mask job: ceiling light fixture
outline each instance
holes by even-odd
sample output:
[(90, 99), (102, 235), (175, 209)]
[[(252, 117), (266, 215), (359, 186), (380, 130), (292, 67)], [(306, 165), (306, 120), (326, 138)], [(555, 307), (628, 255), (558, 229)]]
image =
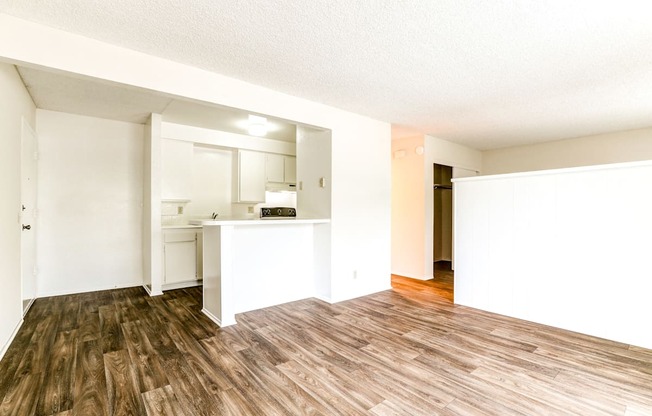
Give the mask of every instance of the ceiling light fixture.
[(267, 119), (264, 117), (252, 115), (249, 115), (248, 122), (248, 133), (253, 136), (265, 136), (268, 130)]

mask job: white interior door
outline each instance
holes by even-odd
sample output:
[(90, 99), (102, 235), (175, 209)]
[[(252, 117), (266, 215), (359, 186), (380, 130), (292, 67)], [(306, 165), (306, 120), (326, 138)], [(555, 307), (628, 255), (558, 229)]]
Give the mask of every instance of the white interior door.
[(22, 123), (21, 152), (21, 221), (22, 225), (21, 242), (21, 269), (23, 313), (26, 313), (36, 297), (37, 290), (36, 261), (36, 235), (37, 229), (36, 225), (37, 205), (37, 138), (36, 133), (23, 118)]

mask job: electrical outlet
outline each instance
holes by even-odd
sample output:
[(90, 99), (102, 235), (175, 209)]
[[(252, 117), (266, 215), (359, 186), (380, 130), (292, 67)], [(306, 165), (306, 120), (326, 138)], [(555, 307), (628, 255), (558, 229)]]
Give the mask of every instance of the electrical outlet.
[(177, 209), (177, 213), (178, 215), (182, 215), (184, 210), (184, 207), (182, 206), (178, 206)]
[(354, 280), (357, 279), (358, 275), (358, 271), (357, 270), (353, 270), (353, 278)]
[(254, 207), (252, 206), (248, 206), (248, 212), (249, 214), (253, 214), (254, 212)]

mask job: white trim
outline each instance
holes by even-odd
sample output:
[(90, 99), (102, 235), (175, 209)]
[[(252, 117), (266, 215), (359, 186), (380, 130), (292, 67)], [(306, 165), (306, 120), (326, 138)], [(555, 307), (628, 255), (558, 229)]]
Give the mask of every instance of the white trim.
[(425, 281), (430, 280), (434, 278), (434, 270), (432, 275), (425, 275), (420, 277), (414, 276), (403, 276), (406, 277), (421, 281)]
[(163, 295), (163, 292), (161, 291), (157, 292), (153, 292), (146, 284), (143, 284), (142, 286), (150, 297), (159, 296)]
[(163, 291), (168, 290), (172, 290), (185, 288), (192, 287), (201, 286), (202, 284), (202, 280), (192, 280), (190, 281), (180, 282), (168, 284), (164, 284), (162, 285), (162, 289)]
[(237, 324), (236, 320), (234, 318), (233, 321), (225, 321), (223, 324), (220, 319), (209, 311), (205, 309), (202, 309), (202, 313), (204, 313), (209, 319), (215, 323), (221, 328)]
[[(76, 289), (70, 291), (60, 290), (55, 290), (47, 292), (39, 292), (37, 298), (67, 295), (101, 291), (108, 290), (112, 290), (128, 288), (137, 287), (144, 287), (141, 281), (133, 281), (135, 282), (123, 283), (125, 284), (106, 286), (88, 287)], [(149, 293), (153, 296), (157, 295)]]
[(354, 295), (333, 300), (329, 303), (333, 304), (346, 301), (363, 297), (371, 295), (393, 289), (390, 282), (389, 286), (385, 286), (382, 288), (374, 289), (374, 290), (357, 294), (354, 294)]
[(330, 297), (320, 296), (321, 295), (316, 295), (313, 297), (319, 300), (323, 301), (329, 304), (333, 304), (333, 303)]
[(599, 170), (624, 169), (631, 168), (652, 166), (652, 160), (648, 160), (644, 161), (628, 162), (584, 166), (567, 168), (549, 169), (491, 175), (484, 175), (461, 178), (453, 178), (452, 183), (463, 182), (471, 182), (491, 180), (523, 177), (540, 176), (560, 174), (589, 172)]
[[(25, 290), (25, 284), (26, 276), (24, 276), (23, 263), (25, 255), (23, 251), (23, 242), (24, 234), (21, 232), (20, 251), (20, 280), (22, 317), (26, 315), (34, 301), (38, 298), (38, 276), (37, 274), (38, 254), (37, 250), (38, 240), (37, 236), (34, 236), (34, 245), (33, 249), (34, 259), (34, 268), (31, 272), (34, 280), (34, 292), (26, 309), (22, 303), (26, 295)], [(21, 116), (21, 131), (20, 146), (21, 150), (20, 163), (20, 196), (21, 204), (24, 203), (25, 195), (25, 190), (23, 186), (23, 178), (25, 174), (23, 163), (23, 152), (25, 144), (26, 132), (32, 136), (34, 140), (35, 150), (34, 159), (38, 161), (38, 154), (39, 150), (38, 143), (38, 136), (36, 132), (24, 116)], [(38, 163), (37, 161), (36, 170), (37, 175), (34, 179), (34, 183), (36, 196), (34, 203), (32, 223), (34, 225), (32, 233), (37, 234), (39, 229), (38, 222)], [(20, 214), (20, 223), (24, 224), (23, 212), (21, 209)]]
[(23, 317), (27, 316), (26, 315), (29, 311), (34, 302), (35, 302), (36, 298), (32, 298), (26, 308), (24, 308), (23, 313)]
[(6, 343), (2, 348), (2, 350), (0, 350), (0, 360), (2, 360), (7, 351), (13, 342), (24, 321), (22, 318), (18, 323), (11, 335)]

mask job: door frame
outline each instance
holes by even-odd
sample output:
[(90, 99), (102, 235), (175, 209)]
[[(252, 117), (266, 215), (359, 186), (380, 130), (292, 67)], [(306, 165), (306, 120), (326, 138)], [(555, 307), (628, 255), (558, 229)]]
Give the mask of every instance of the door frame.
[[(21, 300), (23, 312), (23, 317), (28, 312), (31, 306), (37, 297), (37, 239), (36, 234), (38, 229), (37, 225), (38, 203), (37, 183), (38, 179), (38, 137), (36, 132), (23, 116), (21, 118), (21, 145), (20, 168), (20, 179), (21, 183), (20, 190), (21, 194), (20, 199), (21, 206), (19, 208), (21, 226), (27, 223), (32, 227), (28, 232), (33, 233), (33, 247), (30, 248), (34, 253), (30, 256), (33, 260), (32, 269), (32, 280), (33, 292), (28, 299), (26, 294), (27, 288), (24, 263), (26, 258), (24, 239), (26, 230), (21, 230), (21, 250), (20, 254), (21, 276)], [(32, 136), (28, 139), (33, 140), (33, 158), (35, 162), (32, 185), (33, 189), (34, 202), (34, 206), (25, 213), (24, 204), (26, 191), (24, 182), (25, 172), (24, 167), (25, 153), (25, 143), (28, 137), (27, 135)], [(25, 216), (31, 214), (31, 218)], [(28, 300), (27, 304), (23, 303)]]

